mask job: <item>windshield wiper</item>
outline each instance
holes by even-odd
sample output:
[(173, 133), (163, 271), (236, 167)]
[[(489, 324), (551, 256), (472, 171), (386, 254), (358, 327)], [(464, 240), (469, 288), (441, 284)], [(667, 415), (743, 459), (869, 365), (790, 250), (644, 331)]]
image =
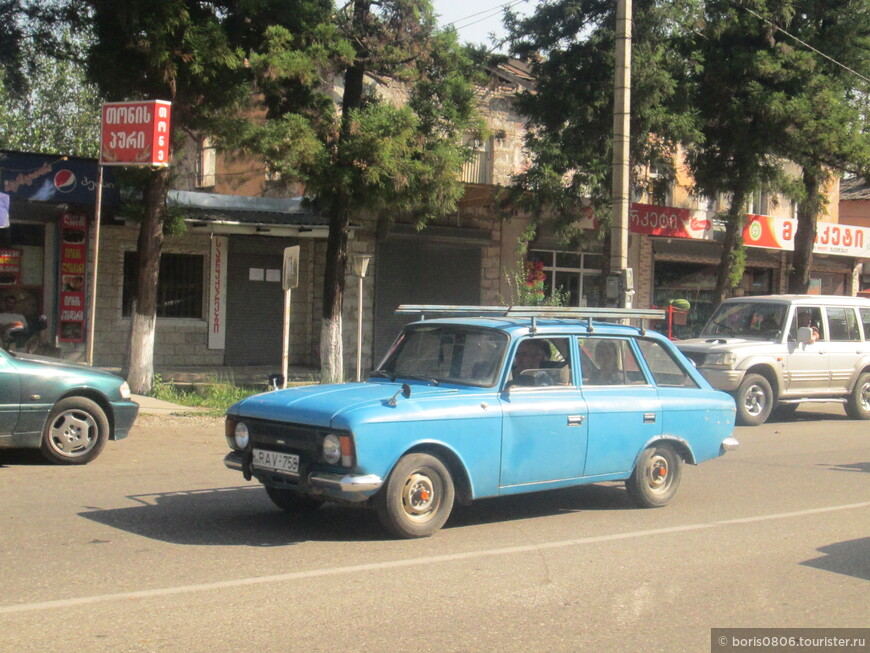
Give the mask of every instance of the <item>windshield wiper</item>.
[(732, 327), (723, 321), (713, 321), (712, 324), (723, 329), (723, 330), (727, 329), (729, 335), (734, 337), (734, 331)]
[(422, 381), (436, 386), (440, 386), (440, 380), (422, 375), (411, 374), (403, 372), (399, 373), (396, 373), (392, 380), (398, 377), (403, 378)]

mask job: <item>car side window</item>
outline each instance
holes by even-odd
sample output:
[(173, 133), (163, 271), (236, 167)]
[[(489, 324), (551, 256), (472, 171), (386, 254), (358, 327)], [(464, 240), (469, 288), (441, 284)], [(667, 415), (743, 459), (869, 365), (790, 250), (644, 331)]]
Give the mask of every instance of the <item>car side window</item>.
[(797, 332), (799, 327), (808, 327), (812, 329), (814, 334), (813, 342), (823, 339), (823, 329), (824, 327), (820, 307), (806, 307), (800, 306), (794, 312), (790, 328), (788, 340), (792, 342), (797, 342)]
[(826, 312), (828, 320), (829, 334), (830, 341), (860, 341), (860, 335), (857, 320), (854, 309), (841, 307), (827, 307)]
[(647, 381), (630, 346), (628, 341), (614, 338), (582, 337), (577, 339), (581, 354), (581, 367), (584, 385), (598, 386), (603, 385), (645, 385)]
[(862, 308), (861, 307), (860, 312), (861, 321), (863, 325), (864, 340), (870, 342), (870, 309)]
[(698, 384), (694, 380), (668, 350), (659, 342), (647, 339), (638, 339), (637, 342), (643, 357), (653, 376), (656, 385), (667, 387), (680, 387), (699, 388)]
[(521, 341), (517, 347), (511, 367), (511, 373), (509, 385), (538, 387), (558, 385), (564, 386), (572, 384), (571, 364), (568, 338), (528, 338)]

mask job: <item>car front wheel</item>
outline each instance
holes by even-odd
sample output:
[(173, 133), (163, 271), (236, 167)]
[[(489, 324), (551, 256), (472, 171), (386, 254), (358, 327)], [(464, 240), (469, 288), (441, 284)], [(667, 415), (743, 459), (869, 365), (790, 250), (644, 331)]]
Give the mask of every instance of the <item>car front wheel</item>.
[(846, 409), (849, 416), (854, 419), (870, 419), (870, 373), (865, 373), (860, 374), (846, 404)]
[(81, 397), (68, 397), (57, 402), (51, 411), (45, 426), (40, 449), (42, 454), (46, 459), (55, 464), (76, 465), (85, 464), (97, 457), (104, 447), (109, 435), (110, 427), (105, 413), (101, 407), (92, 400)]
[(626, 482), (626, 487), (631, 498), (639, 507), (646, 508), (662, 507), (669, 503), (676, 493), (681, 481), (682, 461), (679, 455), (672, 446), (664, 443), (648, 447), (641, 455), (631, 476)]
[(773, 401), (773, 393), (769, 382), (764, 376), (757, 374), (749, 374), (744, 379), (737, 391), (735, 396), (737, 412), (737, 422), (742, 425), (751, 426), (756, 426), (764, 423), (771, 413)]
[(374, 500), (374, 507), (383, 526), (392, 534), (401, 538), (417, 538), (430, 536), (442, 527), (451, 513), (455, 496), (455, 490), (450, 472), (439, 458), (426, 454), (409, 454), (400, 459)]

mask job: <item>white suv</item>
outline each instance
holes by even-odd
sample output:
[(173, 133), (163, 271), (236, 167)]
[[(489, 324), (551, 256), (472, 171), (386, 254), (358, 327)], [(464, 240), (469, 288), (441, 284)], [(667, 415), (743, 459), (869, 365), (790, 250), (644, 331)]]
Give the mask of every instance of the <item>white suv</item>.
[(736, 398), (738, 424), (757, 425), (765, 422), (774, 409), (779, 414), (790, 414), (801, 402), (844, 402), (848, 416), (857, 419), (870, 419), (870, 300), (855, 297), (808, 295), (778, 295), (733, 298), (721, 303), (697, 338), (675, 343), (715, 388), (729, 392)]

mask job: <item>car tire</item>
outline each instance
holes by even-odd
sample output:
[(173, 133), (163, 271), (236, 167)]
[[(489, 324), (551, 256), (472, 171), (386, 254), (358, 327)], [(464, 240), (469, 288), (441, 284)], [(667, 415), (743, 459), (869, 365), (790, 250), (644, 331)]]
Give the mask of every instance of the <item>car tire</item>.
[(311, 497), (291, 489), (264, 486), (268, 496), (275, 506), (288, 513), (310, 513), (316, 511), (323, 505), (323, 501), (317, 498)]
[(853, 419), (860, 419), (865, 420), (870, 419), (870, 373), (865, 372), (860, 374), (851, 393), (848, 398), (846, 405), (847, 414)]
[(451, 513), (455, 497), (455, 489), (450, 472), (439, 458), (426, 454), (409, 454), (400, 459), (390, 474), (385, 484), (374, 498), (374, 506), (379, 519), (385, 529), (395, 536), (406, 539), (428, 537), (440, 529)]
[(100, 406), (92, 400), (82, 397), (68, 397), (57, 402), (51, 410), (44, 427), (40, 450), (44, 458), (55, 464), (72, 465), (80, 465), (88, 463), (98, 456), (108, 440), (110, 428), (106, 414)]
[(796, 403), (786, 403), (784, 404), (778, 404), (776, 407), (771, 413), (776, 419), (785, 420), (793, 418), (800, 404)]
[(737, 411), (736, 416), (738, 424), (748, 426), (756, 426), (764, 423), (770, 415), (773, 405), (773, 393), (769, 382), (764, 376), (757, 374), (749, 374), (743, 380), (735, 394), (735, 398)]
[(645, 508), (663, 507), (669, 503), (675, 495), (680, 485), (682, 474), (682, 459), (671, 445), (664, 443), (651, 446), (644, 450), (639, 459), (631, 476), (625, 481), (626, 488), (631, 498), (638, 507)]

